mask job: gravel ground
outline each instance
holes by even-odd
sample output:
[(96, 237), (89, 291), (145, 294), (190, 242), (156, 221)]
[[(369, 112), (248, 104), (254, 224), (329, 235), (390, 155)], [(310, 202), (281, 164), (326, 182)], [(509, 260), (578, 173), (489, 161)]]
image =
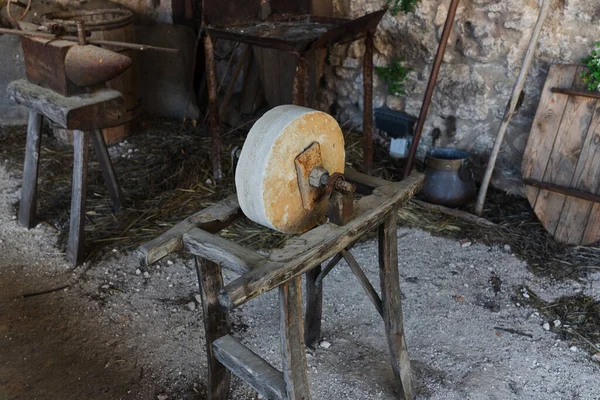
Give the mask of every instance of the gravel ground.
[[(72, 270), (57, 247), (57, 233), (43, 223), (30, 231), (18, 226), (15, 219), (20, 183), (0, 166), (0, 357), (0, 399), (206, 399), (206, 368), (202, 316), (197, 300), (198, 289), (193, 264), (187, 256), (174, 256), (146, 268), (139, 267), (135, 253), (107, 252), (99, 262)], [(434, 237), (424, 231), (399, 229), (400, 270), (407, 341), (416, 379), (418, 399), (599, 399), (598, 384), (599, 366), (588, 353), (542, 328), (545, 322), (536, 311), (520, 303), (523, 295), (519, 288), (526, 285), (547, 301), (581, 292), (600, 300), (600, 273), (587, 276), (585, 280), (556, 282), (530, 274), (526, 265), (502, 245), (493, 247), (476, 244), (463, 248), (457, 240)], [(325, 279), (323, 340), (318, 348), (307, 351), (311, 389), (315, 399), (396, 399), (381, 320), (348, 268), (343, 262)], [(279, 360), (277, 294), (273, 291), (248, 303), (233, 313), (234, 335), (275, 365)], [(376, 243), (371, 241), (357, 245), (352, 251), (376, 288), (378, 284)], [(238, 380), (234, 380), (231, 399), (257, 399), (256, 394)]]

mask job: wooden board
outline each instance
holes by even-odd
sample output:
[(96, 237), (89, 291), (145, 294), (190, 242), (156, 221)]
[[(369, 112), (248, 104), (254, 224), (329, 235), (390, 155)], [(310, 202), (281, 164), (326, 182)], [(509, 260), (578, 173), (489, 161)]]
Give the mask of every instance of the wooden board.
[[(600, 183), (600, 104), (596, 98), (577, 94), (577, 90), (584, 90), (586, 85), (581, 78), (581, 73), (585, 71), (585, 67), (574, 65), (554, 65), (550, 68), (523, 158), (522, 170), (528, 199), (540, 221), (548, 231), (560, 242), (572, 244), (590, 244), (600, 240), (600, 204), (588, 199), (599, 193)], [(568, 94), (553, 92), (552, 88), (573, 89)], [(540, 183), (544, 184), (544, 188), (540, 188)]]
[(88, 94), (66, 97), (53, 91), (31, 83), (25, 79), (12, 81), (7, 88), (7, 94), (13, 101), (41, 114), (62, 128), (85, 131), (112, 126), (117, 123), (121, 115), (125, 112), (123, 96), (117, 91), (105, 88), (96, 90)]

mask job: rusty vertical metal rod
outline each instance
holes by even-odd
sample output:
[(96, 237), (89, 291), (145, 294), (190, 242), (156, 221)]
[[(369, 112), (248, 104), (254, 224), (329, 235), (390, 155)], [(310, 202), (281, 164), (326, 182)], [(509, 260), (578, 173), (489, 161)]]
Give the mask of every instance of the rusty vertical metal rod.
[(304, 55), (301, 55), (298, 59), (293, 85), (293, 104), (300, 106), (305, 106), (305, 84), (307, 65), (307, 61)]
[(363, 58), (363, 171), (368, 174), (371, 174), (373, 166), (373, 35), (370, 31), (365, 38), (365, 52)]
[(443, 58), (446, 48), (449, 36), (451, 32), (454, 22), (457, 8), (460, 0), (452, 0), (449, 9), (441, 38), (428, 83), (416, 128), (415, 128), (413, 141), (409, 153), (404, 172), (404, 178), (407, 178), (410, 174), (419, 142), (422, 134), (427, 114), (429, 109)]
[(219, 133), (219, 108), (217, 102), (217, 81), (213, 42), (209, 34), (205, 33), (204, 40), (206, 71), (208, 93), (209, 111), (209, 129), (212, 141), (212, 159), (213, 173), (215, 180), (223, 179), (221, 159), (222, 142)]

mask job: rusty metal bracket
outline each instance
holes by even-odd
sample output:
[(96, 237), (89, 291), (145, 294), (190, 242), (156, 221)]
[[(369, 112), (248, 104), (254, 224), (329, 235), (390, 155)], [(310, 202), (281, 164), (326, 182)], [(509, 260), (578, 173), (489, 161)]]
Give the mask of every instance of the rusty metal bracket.
[(313, 142), (310, 146), (296, 157), (294, 161), (297, 173), (298, 185), (304, 209), (311, 212), (317, 204), (327, 199), (328, 203), (327, 216), (333, 222), (339, 225), (343, 225), (349, 220), (353, 213), (353, 203), (356, 186), (346, 180), (343, 174), (338, 172), (331, 174), (322, 166), (322, 160), (319, 142)]
[(322, 167), (322, 160), (319, 142), (313, 142), (310, 146), (296, 157), (294, 161), (297, 173), (298, 185), (304, 209), (311, 212), (314, 208), (316, 203), (320, 201), (325, 194), (325, 190), (320, 185), (316, 187), (310, 184), (311, 178), (311, 172), (316, 168)]

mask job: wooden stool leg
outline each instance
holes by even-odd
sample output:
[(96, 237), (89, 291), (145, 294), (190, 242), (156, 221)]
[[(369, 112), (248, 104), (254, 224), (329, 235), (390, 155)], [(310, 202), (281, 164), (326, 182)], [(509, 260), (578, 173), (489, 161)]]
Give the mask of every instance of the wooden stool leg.
[(230, 329), (228, 313), (218, 302), (218, 293), (223, 287), (223, 280), (221, 272), (221, 267), (217, 264), (199, 257), (195, 257), (196, 266), (201, 294), (204, 319), (208, 365), (208, 400), (227, 400), (228, 398), (231, 376), (231, 372), (214, 357), (213, 342), (229, 333)]
[(310, 400), (310, 395), (308, 383), (307, 368), (305, 349), (302, 304), (302, 291), (301, 276), (292, 279), (279, 287), (280, 309), (280, 329), (284, 378), (286, 386), (287, 400)]
[(104, 180), (107, 186), (113, 210), (116, 212), (120, 211), (122, 204), (122, 193), (107, 150), (103, 135), (101, 130), (92, 130), (92, 141), (102, 172)]
[(67, 256), (74, 266), (78, 265), (83, 258), (85, 251), (85, 234), (84, 230), (85, 220), (85, 204), (86, 198), (87, 168), (89, 152), (89, 132), (85, 131), (74, 130), (73, 134), (74, 140), (74, 156), (72, 186), (69, 239), (68, 238)]
[(219, 108), (217, 102), (217, 94), (218, 84), (216, 72), (216, 67), (214, 55), (214, 46), (211, 37), (205, 31), (204, 36), (205, 59), (209, 108), (209, 129), (211, 134), (212, 146), (212, 158), (213, 174), (215, 179), (219, 180), (223, 178), (221, 160), (221, 155), (222, 145), (221, 138), (219, 134)]
[(320, 339), (322, 312), (322, 300), (323, 296), (322, 291), (322, 283), (317, 283), (316, 280), (322, 269), (320, 265), (305, 273), (306, 279), (306, 300), (305, 329), (305, 337), (306, 345), (310, 347), (315, 347)]
[(411, 367), (404, 334), (399, 281), (397, 246), (396, 214), (395, 209), (379, 227), (379, 254), (380, 276), (384, 323), (394, 374), (396, 378), (397, 390), (404, 395), (405, 400), (413, 400)]
[(26, 150), (23, 174), (23, 180), (18, 220), (21, 225), (29, 229), (35, 225), (37, 198), (37, 181), (39, 162), (40, 143), (42, 115), (34, 111), (30, 111), (28, 124), (26, 144)]

